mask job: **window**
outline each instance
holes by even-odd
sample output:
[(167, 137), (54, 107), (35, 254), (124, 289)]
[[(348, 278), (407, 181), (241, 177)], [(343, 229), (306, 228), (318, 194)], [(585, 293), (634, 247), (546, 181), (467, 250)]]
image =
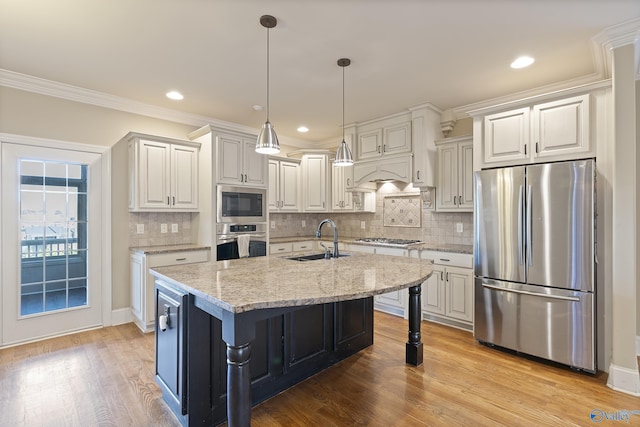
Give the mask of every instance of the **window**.
[(88, 228), (87, 207), (87, 197), (88, 169), (87, 165), (50, 161), (20, 160), (19, 166), (20, 176), (19, 212), (21, 273), (20, 286), (20, 315), (23, 316), (87, 305), (87, 232)]

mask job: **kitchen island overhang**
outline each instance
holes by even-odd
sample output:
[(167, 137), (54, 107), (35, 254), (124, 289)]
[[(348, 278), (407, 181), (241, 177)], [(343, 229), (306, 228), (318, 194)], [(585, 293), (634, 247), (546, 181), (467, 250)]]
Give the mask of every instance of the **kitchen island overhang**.
[(222, 337), (227, 347), (227, 417), (230, 426), (250, 426), (251, 406), (251, 395), (249, 365), (252, 342), (255, 338), (255, 322), (307, 306), (360, 299), (402, 289), (409, 288), (409, 330), (406, 348), (406, 362), (415, 365), (422, 364), (422, 346), (420, 332), (420, 301), (421, 285), (432, 273), (432, 261), (426, 260), (379, 255), (354, 253), (340, 258), (302, 262), (274, 256), (195, 264), (184, 266), (160, 267), (151, 271), (157, 281), (165, 283), (190, 295), (194, 305), (222, 322)]

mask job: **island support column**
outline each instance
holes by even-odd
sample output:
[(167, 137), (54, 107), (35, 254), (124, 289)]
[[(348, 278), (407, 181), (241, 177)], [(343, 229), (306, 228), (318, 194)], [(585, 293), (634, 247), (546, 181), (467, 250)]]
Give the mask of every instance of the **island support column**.
[(222, 337), (227, 346), (227, 421), (229, 427), (247, 427), (251, 425), (251, 377), (249, 364), (251, 357), (251, 344), (255, 337), (255, 319), (248, 313), (236, 314), (225, 311), (222, 321)]
[(423, 363), (423, 345), (421, 341), (421, 334), (420, 330), (421, 320), (421, 285), (417, 285), (409, 288), (409, 302), (408, 306), (409, 312), (409, 326), (408, 341), (406, 344), (406, 363), (411, 365), (418, 366)]

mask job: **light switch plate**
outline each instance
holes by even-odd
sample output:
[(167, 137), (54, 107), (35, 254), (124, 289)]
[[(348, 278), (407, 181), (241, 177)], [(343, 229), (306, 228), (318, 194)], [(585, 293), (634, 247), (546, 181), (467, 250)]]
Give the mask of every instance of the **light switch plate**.
[(302, 228), (305, 228), (306, 226), (306, 221), (304, 220), (302, 220), (301, 223)]
[(167, 224), (161, 224), (161, 233), (163, 233), (163, 234), (168, 232), (168, 228)]
[(144, 224), (137, 224), (136, 230), (137, 232), (137, 234), (144, 234)]
[(366, 224), (365, 221), (360, 221), (360, 225), (361, 229), (365, 229), (366, 228)]
[(458, 233), (462, 233), (463, 231), (463, 223), (459, 223), (461, 222), (457, 223), (456, 224), (456, 230)]
[(174, 233), (178, 233), (178, 224), (172, 224), (171, 227), (171, 232)]
[(270, 227), (273, 229), (275, 229), (276, 222), (275, 221), (271, 221), (270, 223)]

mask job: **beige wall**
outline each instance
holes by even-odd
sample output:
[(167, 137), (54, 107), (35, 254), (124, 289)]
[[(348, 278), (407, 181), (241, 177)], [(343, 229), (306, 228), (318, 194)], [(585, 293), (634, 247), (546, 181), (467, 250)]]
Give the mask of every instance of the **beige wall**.
[[(196, 129), (196, 127), (61, 99), (0, 86), (0, 133), (6, 133), (71, 142), (112, 147), (126, 134), (131, 131), (181, 139), (187, 139), (186, 135)], [(129, 214), (127, 206), (127, 152), (119, 147), (112, 150), (112, 249), (112, 310), (123, 309), (130, 306), (129, 265), (128, 256), (129, 238)]]

